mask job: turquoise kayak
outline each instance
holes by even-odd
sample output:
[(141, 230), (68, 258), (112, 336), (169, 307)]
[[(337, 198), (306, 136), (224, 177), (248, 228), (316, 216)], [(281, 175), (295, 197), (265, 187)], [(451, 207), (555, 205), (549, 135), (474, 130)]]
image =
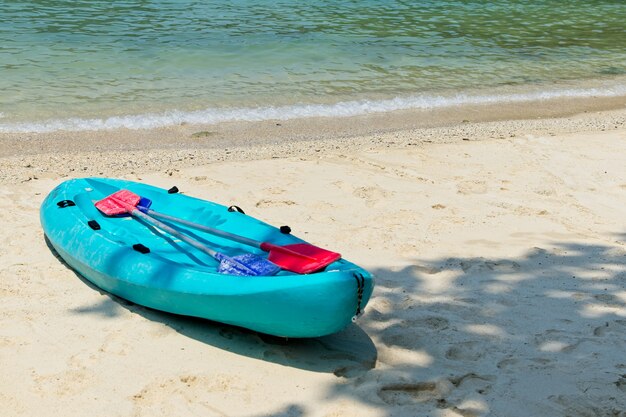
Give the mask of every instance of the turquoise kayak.
[[(306, 243), (300, 239), (252, 217), (222, 205), (136, 182), (102, 178), (82, 178), (63, 182), (50, 192), (42, 204), (40, 214), (43, 229), (50, 243), (62, 258), (81, 275), (101, 289), (137, 304), (171, 313), (198, 317), (233, 325), (276, 336), (298, 338), (323, 336), (339, 331), (355, 319), (363, 310), (371, 295), (374, 283), (372, 275), (362, 268), (344, 259), (336, 260), (319, 272), (299, 274), (283, 270), (272, 276), (239, 276), (218, 272), (219, 262), (192, 246), (134, 217), (110, 217), (103, 214), (94, 206), (95, 202), (124, 189), (151, 200), (153, 209), (165, 214), (257, 240), (279, 245)], [(248, 253), (267, 257), (267, 253), (257, 248), (169, 221), (167, 225), (230, 257)]]

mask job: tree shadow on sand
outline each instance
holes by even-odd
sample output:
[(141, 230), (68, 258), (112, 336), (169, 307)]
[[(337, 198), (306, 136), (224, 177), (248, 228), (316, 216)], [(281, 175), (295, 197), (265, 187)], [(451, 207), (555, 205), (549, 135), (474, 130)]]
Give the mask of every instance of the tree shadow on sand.
[[(163, 323), (186, 336), (234, 353), (291, 367), (333, 374), (336, 378), (328, 385), (325, 397), (375, 409), (379, 416), (409, 415), (459, 416), (626, 416), (626, 251), (622, 243), (626, 234), (616, 235), (615, 244), (583, 244), (564, 242), (530, 249), (523, 256), (509, 259), (473, 258), (448, 258), (429, 261), (416, 259), (412, 265), (401, 269), (383, 268), (374, 271), (377, 287), (364, 317), (340, 333), (323, 338), (284, 340), (213, 322), (168, 314), (134, 305), (111, 295), (103, 303), (114, 303), (151, 320)], [(295, 400), (285, 406), (275, 415), (288, 416), (307, 415), (308, 405)], [(94, 306), (83, 313), (112, 314), (108, 306)]]
[[(514, 259), (448, 258), (431, 261), (416, 260), (411, 266), (396, 270), (382, 268), (376, 270), (377, 288), (361, 326), (373, 340), (379, 353), (376, 368), (349, 378), (345, 377), (328, 387), (327, 397), (368, 406), (383, 416), (583, 416), (626, 417), (626, 256), (622, 233), (614, 246), (559, 242), (544, 248), (534, 247), (523, 256)], [(304, 415), (305, 404), (292, 403), (284, 410), (296, 410), (294, 416)]]
[(366, 373), (331, 388), (329, 396), (352, 399), (380, 409), (382, 415), (420, 415), (573, 416), (626, 416), (626, 259), (626, 249), (617, 241), (615, 246), (561, 242), (542, 248), (534, 247), (521, 257), (513, 259), (449, 258), (426, 262), (418, 260), (411, 266), (398, 270), (380, 269), (374, 272), (377, 277), (377, 289), (362, 327), (375, 342), (379, 353), (377, 366)]

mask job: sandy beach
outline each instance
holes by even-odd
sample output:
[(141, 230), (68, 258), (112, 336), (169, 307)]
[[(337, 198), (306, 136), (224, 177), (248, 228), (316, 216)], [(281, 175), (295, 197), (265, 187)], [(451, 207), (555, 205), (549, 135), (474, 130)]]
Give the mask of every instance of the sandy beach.
[[(0, 146), (0, 416), (379, 416), (626, 416), (626, 110), (623, 97), (598, 104), (592, 100), (571, 101), (569, 108), (550, 102), (535, 106), (486, 107), (382, 114), (349, 119), (310, 119), (201, 126), (185, 126), (149, 131), (114, 131), (1, 135)], [(247, 213), (275, 225), (289, 224), (296, 235), (334, 250), (376, 274), (376, 289), (363, 317), (338, 334), (310, 340), (281, 340), (217, 323), (166, 314), (129, 303), (101, 291), (69, 269), (46, 244), (39, 220), (39, 206), (49, 191), (64, 179), (93, 175), (132, 179), (167, 188), (175, 185), (186, 194), (244, 208)]]

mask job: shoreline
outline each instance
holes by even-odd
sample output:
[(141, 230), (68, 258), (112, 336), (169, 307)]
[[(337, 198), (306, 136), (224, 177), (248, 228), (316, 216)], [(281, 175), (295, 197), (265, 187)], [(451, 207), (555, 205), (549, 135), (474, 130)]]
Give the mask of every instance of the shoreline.
[(132, 107), (120, 107), (114, 112), (104, 109), (84, 113), (82, 108), (76, 108), (69, 104), (62, 109), (61, 116), (57, 113), (24, 115), (15, 119), (0, 112), (0, 134), (22, 133), (26, 134), (64, 132), (109, 131), (121, 129), (142, 130), (168, 129), (176, 126), (191, 125), (215, 125), (231, 123), (259, 122), (275, 120), (283, 121), (312, 118), (345, 118), (402, 112), (432, 111), (436, 114), (455, 108), (470, 108), (474, 106), (503, 106), (518, 105), (524, 108), (529, 104), (551, 101), (560, 101), (566, 103), (572, 100), (599, 100), (626, 97), (626, 77), (616, 76), (612, 78), (583, 79), (574, 81), (556, 81), (550, 86), (540, 83), (530, 84), (485, 86), (481, 88), (471, 87), (464, 89), (448, 89), (380, 96), (348, 97), (317, 96), (315, 100), (307, 101), (260, 103), (233, 103), (225, 108), (221, 102), (216, 103), (208, 102), (204, 107), (179, 105), (160, 109), (135, 103)]
[[(531, 134), (551, 135), (581, 131), (600, 131), (620, 128), (626, 125), (626, 97), (540, 100), (536, 102), (462, 106), (432, 110), (406, 110), (349, 117), (325, 117), (256, 122), (230, 122), (213, 125), (185, 125), (166, 128), (139, 130), (122, 129), (106, 131), (0, 134), (0, 183), (24, 182), (41, 178), (105, 175), (126, 176), (141, 172), (163, 171), (169, 175), (182, 168), (205, 165), (212, 162), (283, 158), (301, 155), (317, 155), (329, 152), (341, 153), (367, 149), (412, 147), (432, 143), (501, 139)], [(126, 155), (120, 159), (120, 152)]]

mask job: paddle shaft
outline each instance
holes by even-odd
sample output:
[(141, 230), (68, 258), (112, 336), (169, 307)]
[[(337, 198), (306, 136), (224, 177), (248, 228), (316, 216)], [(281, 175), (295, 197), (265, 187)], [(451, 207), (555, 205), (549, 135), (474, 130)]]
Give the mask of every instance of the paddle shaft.
[(207, 232), (211, 234), (229, 239), (240, 243), (259, 248), (262, 248), (262, 242), (231, 233), (218, 229), (213, 228), (172, 216), (144, 208), (142, 211), (141, 207), (139, 210), (152, 216), (171, 221), (203, 231)]
[(284, 247), (266, 242), (262, 242), (242, 236), (196, 223), (162, 213), (154, 211), (148, 208), (142, 207), (137, 209), (144, 213), (166, 220), (176, 222), (211, 234), (229, 239), (240, 243), (259, 248), (267, 252), (276, 251), (293, 256), (298, 258), (302, 258), (311, 260), (315, 260), (315, 258), (289, 249)]
[(112, 216), (126, 213), (141, 220), (165, 233), (168, 233), (204, 253), (212, 257), (219, 262), (218, 272), (231, 275), (246, 276), (252, 276), (271, 275), (275, 274), (280, 270), (279, 266), (265, 259), (249, 253), (231, 257), (223, 253), (218, 252), (206, 246), (196, 237), (193, 238), (185, 235), (167, 224), (155, 219), (146, 213), (147, 210), (143, 207), (139, 208), (137, 203), (141, 200), (139, 196), (127, 190), (120, 190), (95, 203), (96, 208), (107, 215)]
[(159, 228), (192, 246), (199, 250), (216, 259), (217, 259), (217, 252), (205, 246), (193, 239), (189, 237), (182, 234), (171, 227), (165, 224), (142, 212), (138, 209), (134, 207), (129, 207), (130, 214), (139, 218), (154, 226)]

